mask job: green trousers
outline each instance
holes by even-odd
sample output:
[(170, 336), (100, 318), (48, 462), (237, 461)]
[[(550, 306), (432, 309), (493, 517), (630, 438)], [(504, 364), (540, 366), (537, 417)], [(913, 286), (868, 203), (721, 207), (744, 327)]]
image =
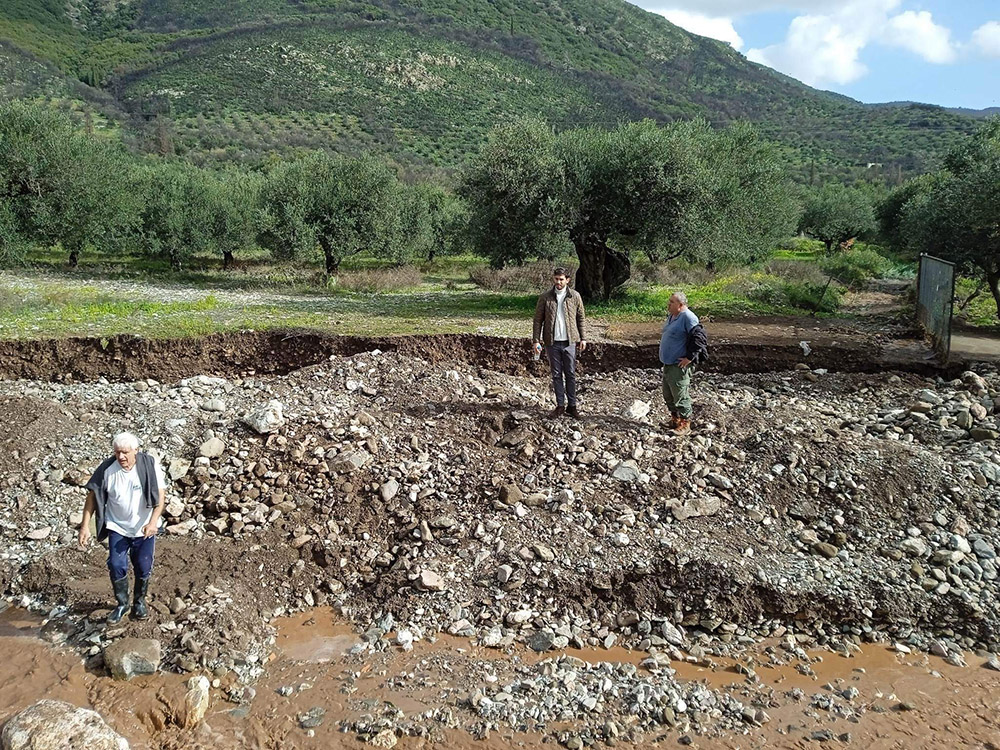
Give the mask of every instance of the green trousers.
[(663, 370), (663, 394), (664, 400), (671, 414), (675, 414), (685, 419), (690, 419), (692, 412), (692, 403), (690, 395), (691, 366), (683, 370), (679, 365), (664, 365)]

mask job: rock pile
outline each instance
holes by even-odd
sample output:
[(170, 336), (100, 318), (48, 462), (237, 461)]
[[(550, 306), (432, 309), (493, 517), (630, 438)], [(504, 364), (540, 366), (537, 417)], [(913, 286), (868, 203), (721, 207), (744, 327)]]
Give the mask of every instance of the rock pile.
[[(164, 663), (181, 670), (210, 669), (252, 680), (271, 645), (266, 622), (288, 611), (328, 603), (358, 623), (372, 649), (392, 636), (402, 648), (440, 632), (468, 636), (492, 648), (523, 644), (535, 651), (625, 645), (676, 660), (732, 651), (765, 636), (802, 636), (843, 650), (868, 639), (920, 647), (1000, 649), (996, 552), (1000, 549), (1000, 374), (986, 366), (950, 382), (895, 375), (841, 375), (807, 369), (770, 375), (698, 376), (696, 431), (679, 439), (664, 426), (657, 372), (637, 370), (581, 378), (582, 420), (544, 421), (549, 384), (462, 365), (447, 370), (403, 355), (374, 352), (330, 360), (283, 377), (189, 378), (176, 383), (0, 383), (0, 396), (12, 408), (60, 415), (53, 433), (8, 440), (13, 467), (0, 481), (13, 506), (0, 526), (0, 578), (9, 589), (51, 602), (55, 592), (69, 601), (64, 636), (95, 656), (119, 635), (155, 636), (164, 643)], [(118, 632), (103, 632), (98, 614), (73, 612), (84, 596), (52, 572), (67, 564), (101, 566), (100, 552), (84, 556), (71, 549), (86, 481), (115, 431), (128, 428), (160, 457), (171, 480), (148, 626), (126, 623)], [(485, 724), (555, 721), (615, 706), (644, 724), (681, 724), (694, 713), (760, 722), (757, 710), (670, 681), (666, 662), (654, 664), (662, 680), (557, 659), (510, 684), (468, 699)], [(546, 697), (568, 679), (575, 685), (571, 709)]]

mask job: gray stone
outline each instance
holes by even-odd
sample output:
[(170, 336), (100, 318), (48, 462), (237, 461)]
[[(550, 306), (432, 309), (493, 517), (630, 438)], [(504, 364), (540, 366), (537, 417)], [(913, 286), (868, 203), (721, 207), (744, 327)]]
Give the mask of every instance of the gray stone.
[(524, 500), (524, 495), (517, 485), (511, 484), (505, 484), (500, 489), (500, 501), (508, 505), (516, 505)]
[(243, 418), (244, 423), (259, 434), (267, 434), (278, 431), (285, 422), (282, 402), (275, 400), (271, 400), (266, 404), (246, 414)]
[(151, 639), (125, 638), (114, 642), (104, 649), (104, 660), (113, 678), (120, 680), (128, 680), (137, 675), (148, 674), (153, 674), (158, 670), (161, 659), (161, 647), (159, 641)]
[(973, 427), (969, 432), (970, 436), (977, 441), (986, 441), (997, 440), (1000, 436), (1000, 431), (983, 427)]
[(534, 544), (532, 547), (534, 554), (540, 560), (548, 562), (553, 561), (555, 557), (553, 550), (545, 545), (539, 544)]
[(369, 461), (371, 457), (366, 451), (362, 450), (339, 455), (330, 463), (330, 471), (336, 473), (349, 474), (359, 470), (365, 466)]
[(537, 652), (544, 652), (553, 648), (555, 643), (555, 634), (549, 630), (545, 629), (536, 632), (528, 639), (528, 647)]
[(215, 458), (221, 456), (226, 449), (226, 445), (220, 438), (214, 437), (201, 444), (198, 452), (199, 456), (210, 458)]
[(918, 537), (908, 537), (900, 544), (900, 548), (909, 555), (916, 557), (921, 557), (927, 553), (927, 546), (925, 541)]
[(191, 462), (185, 459), (179, 458), (174, 458), (169, 464), (167, 471), (168, 478), (172, 481), (176, 481), (186, 476), (191, 466)]
[(9, 718), (5, 724), (0, 739), (4, 750), (66, 750), (70, 748), (85, 748), (89, 750), (129, 750), (128, 741), (112, 730), (97, 712), (57, 700), (41, 700)]
[(307, 711), (297, 715), (297, 719), (300, 727), (304, 729), (309, 729), (318, 727), (322, 724), (326, 712), (325, 708), (316, 705)]
[(395, 479), (391, 478), (380, 486), (380, 495), (383, 501), (387, 502), (393, 499), (398, 494), (400, 487), (399, 483)]
[(984, 560), (991, 560), (996, 558), (996, 552), (992, 545), (984, 539), (980, 538), (975, 541), (972, 546), (973, 550), (977, 557)]
[(717, 514), (721, 509), (721, 498), (711, 495), (686, 500), (682, 505), (676, 505), (671, 508), (672, 513), (677, 520), (685, 520), (689, 518), (698, 517), (711, 516)]
[(918, 400), (929, 404), (936, 405), (941, 404), (943, 401), (942, 397), (935, 392), (928, 389), (924, 389), (919, 392), (916, 397)]
[(732, 482), (727, 478), (717, 473), (709, 473), (706, 478), (708, 482), (717, 488), (725, 490), (730, 490), (733, 486)]
[(419, 586), (424, 590), (434, 592), (443, 591), (446, 587), (445, 581), (441, 576), (434, 572), (429, 570), (422, 570), (419, 575)]
[(685, 642), (684, 636), (678, 628), (670, 622), (664, 621), (661, 626), (661, 632), (664, 639), (669, 643), (675, 646), (683, 646)]
[(839, 551), (837, 547), (831, 544), (823, 542), (817, 542), (812, 547), (813, 552), (826, 558), (832, 558), (836, 557)]
[(639, 480), (640, 474), (639, 470), (635, 462), (631, 460), (627, 460), (618, 463), (613, 470), (611, 476), (618, 481), (629, 482), (635, 482)]
[(634, 400), (629, 406), (624, 409), (622, 415), (627, 418), (636, 420), (640, 420), (647, 416), (651, 409), (650, 403), (642, 400)]
[(220, 413), (225, 411), (226, 406), (224, 401), (219, 398), (213, 398), (207, 400), (201, 404), (201, 408), (206, 411)]

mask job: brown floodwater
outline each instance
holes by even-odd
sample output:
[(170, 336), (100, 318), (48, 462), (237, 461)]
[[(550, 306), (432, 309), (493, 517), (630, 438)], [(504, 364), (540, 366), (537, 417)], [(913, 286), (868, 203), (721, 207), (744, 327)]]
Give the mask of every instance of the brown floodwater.
[[(639, 663), (647, 654), (623, 649), (568, 650), (540, 655), (520, 648), (511, 653), (475, 646), (467, 639), (449, 636), (415, 642), (411, 652), (394, 647), (381, 654), (350, 654), (352, 647), (362, 642), (361, 636), (327, 609), (320, 608), (279, 620), (274, 649), (252, 702), (242, 706), (226, 700), (224, 681), (216, 691), (204, 724), (186, 732), (171, 722), (173, 714), (183, 702), (185, 676), (164, 673), (123, 683), (89, 671), (76, 653), (40, 640), (40, 619), (14, 608), (0, 614), (0, 721), (37, 700), (50, 697), (95, 709), (137, 749), (178, 750), (185, 748), (269, 750), (365, 747), (353, 732), (341, 732), (341, 721), (377, 713), (390, 704), (408, 717), (459, 703), (464, 691), (504, 683), (518, 664), (529, 664), (564, 653), (586, 661)], [(761, 649), (752, 655), (754, 672), (774, 704), (766, 708), (771, 720), (762, 727), (721, 738), (691, 737), (693, 748), (814, 748), (822, 746), (904, 750), (923, 748), (1000, 748), (1000, 674), (983, 668), (984, 659), (967, 653), (968, 668), (955, 668), (937, 657), (919, 653), (903, 654), (882, 646), (871, 645), (850, 657), (824, 651), (810, 652), (812, 674), (802, 674), (793, 664), (768, 666), (768, 654)], [(468, 750), (556, 747), (551, 736), (500, 731), (481, 741), (460, 729), (444, 729), (426, 738), (401, 737), (396, 747)], [(734, 661), (714, 658), (711, 666), (672, 662), (679, 679), (702, 681), (739, 698), (747, 680)], [(809, 706), (810, 696), (853, 687), (858, 690), (853, 718)], [(647, 734), (642, 747), (678, 747), (679, 732)], [(300, 728), (297, 716), (319, 706), (326, 710), (322, 724), (310, 731)], [(813, 732), (831, 731), (833, 743), (812, 741)], [(800, 701), (786, 694), (797, 688), (806, 694)]]

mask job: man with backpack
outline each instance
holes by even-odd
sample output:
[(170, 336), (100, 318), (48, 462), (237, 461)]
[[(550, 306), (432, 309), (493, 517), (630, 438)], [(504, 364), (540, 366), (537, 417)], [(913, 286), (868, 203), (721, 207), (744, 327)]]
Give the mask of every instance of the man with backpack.
[(690, 394), (690, 382), (693, 368), (708, 358), (707, 336), (696, 315), (687, 308), (687, 296), (682, 292), (674, 292), (668, 303), (668, 318), (663, 327), (659, 350), (659, 359), (663, 366), (663, 397), (671, 415), (670, 427), (678, 435), (689, 434), (691, 429), (692, 404)]

